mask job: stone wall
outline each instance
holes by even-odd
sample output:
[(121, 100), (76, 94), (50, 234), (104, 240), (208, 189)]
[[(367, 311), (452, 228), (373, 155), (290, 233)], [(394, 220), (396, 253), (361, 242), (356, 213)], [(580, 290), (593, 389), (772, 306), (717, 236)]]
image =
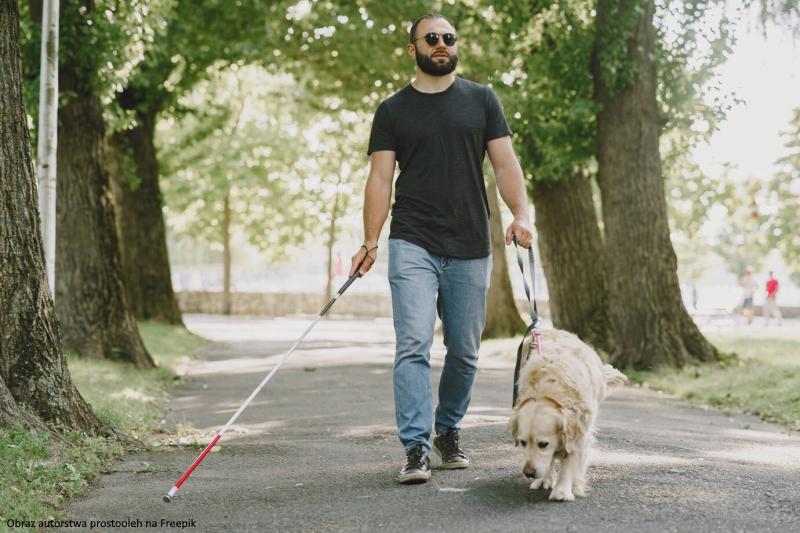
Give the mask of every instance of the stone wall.
[[(232, 292), (231, 297), (231, 312), (235, 315), (249, 315), (273, 317), (304, 315), (316, 315), (320, 313), (329, 300), (325, 300), (323, 295), (318, 293), (258, 293)], [(392, 317), (391, 296), (384, 294), (353, 293), (342, 296), (326, 314), (332, 316), (375, 317)], [(180, 309), (183, 313), (220, 314), (222, 310), (222, 292), (202, 291), (182, 291), (176, 293)], [(549, 314), (548, 301), (537, 301), (539, 315), (546, 318)], [(517, 306), (522, 313), (527, 313), (529, 308), (527, 300), (517, 300)]]

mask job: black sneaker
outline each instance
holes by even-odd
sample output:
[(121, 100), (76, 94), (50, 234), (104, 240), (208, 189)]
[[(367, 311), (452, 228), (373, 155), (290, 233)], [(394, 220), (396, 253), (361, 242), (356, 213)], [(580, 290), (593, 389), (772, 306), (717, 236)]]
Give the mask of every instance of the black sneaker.
[(428, 452), (420, 445), (416, 445), (408, 450), (406, 454), (406, 461), (402, 469), (399, 474), (399, 482), (402, 484), (425, 483), (430, 477), (430, 458)]
[(446, 469), (461, 469), (469, 467), (469, 460), (459, 445), (459, 430), (452, 428), (445, 433), (441, 434), (436, 431), (431, 450), (440, 457), (442, 462), (441, 468)]

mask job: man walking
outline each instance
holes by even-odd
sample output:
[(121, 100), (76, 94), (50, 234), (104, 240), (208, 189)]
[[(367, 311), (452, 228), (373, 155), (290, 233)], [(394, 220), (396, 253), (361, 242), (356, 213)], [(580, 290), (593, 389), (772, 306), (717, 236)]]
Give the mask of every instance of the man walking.
[(747, 267), (745, 274), (740, 280), (740, 284), (743, 289), (743, 296), (742, 311), (748, 321), (748, 324), (752, 324), (754, 316), (753, 309), (753, 299), (758, 285), (752, 275), (752, 267)]
[[(476, 370), (480, 338), (485, 324), (486, 300), (492, 265), (488, 204), (481, 165), (488, 151), (500, 193), (515, 218), (505, 233), (507, 245), (515, 235), (520, 245), (529, 248), (532, 240), (522, 171), (512, 148), (510, 130), (497, 97), (490, 88), (454, 76), (458, 58), (457, 32), (451, 23), (441, 14), (427, 14), (412, 24), (407, 52), (416, 63), (416, 80), (378, 105), (369, 142), (370, 171), (365, 190), (364, 221), (364, 244), (352, 258), (351, 277), (361, 264), (360, 276), (369, 271), (377, 257), (377, 241), (389, 210), (395, 166), (399, 165), (389, 238), (389, 273), (397, 344), (393, 378), (398, 433), (407, 455), (398, 479), (402, 483), (420, 483), (430, 479), (429, 458), (431, 450), (441, 458), (443, 469), (467, 468), (470, 462), (459, 443), (460, 422), (469, 405)], [(437, 312), (442, 322), (442, 331), (447, 352), (438, 391), (439, 402), (434, 415), (429, 359)]]
[(766, 284), (766, 297), (763, 308), (763, 315), (765, 319), (765, 327), (769, 325), (770, 318), (776, 318), (779, 326), (781, 325), (782, 315), (776, 303), (776, 297), (779, 287), (777, 279), (774, 278), (773, 272), (769, 272), (769, 279)]

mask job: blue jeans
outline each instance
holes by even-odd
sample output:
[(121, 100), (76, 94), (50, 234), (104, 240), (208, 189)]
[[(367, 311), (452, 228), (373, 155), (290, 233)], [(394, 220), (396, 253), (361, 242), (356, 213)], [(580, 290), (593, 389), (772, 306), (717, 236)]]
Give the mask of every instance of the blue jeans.
[[(460, 422), (468, 408), (478, 361), (480, 338), (485, 325), (486, 299), (491, 273), (492, 257), (470, 260), (453, 259), (432, 254), (421, 247), (399, 239), (389, 239), (389, 279), (391, 288), (394, 324), (396, 335), (396, 356), (393, 375), (396, 415), (399, 437), (406, 450), (419, 444), (429, 451), (432, 426), (440, 433), (453, 428), (460, 428)], [(447, 350), (438, 393), (439, 404), (436, 410), (434, 427), (430, 356), (437, 311), (441, 320), (444, 343)]]

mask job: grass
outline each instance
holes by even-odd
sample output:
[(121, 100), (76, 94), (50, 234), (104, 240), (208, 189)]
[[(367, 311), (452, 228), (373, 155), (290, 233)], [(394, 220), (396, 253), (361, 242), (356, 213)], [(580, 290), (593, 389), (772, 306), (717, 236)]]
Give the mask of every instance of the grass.
[[(92, 480), (107, 466), (111, 459), (124, 453), (123, 447), (116, 441), (75, 432), (63, 435), (66, 445), (45, 432), (33, 433), (26, 429), (0, 430), (0, 531), (9, 530), (8, 519), (36, 521), (35, 527), (14, 527), (13, 531), (37, 531), (39, 522), (60, 518), (57, 510), (65, 499), (81, 494)], [(81, 394), (93, 407), (99, 416), (124, 432), (145, 441), (159, 426), (160, 410), (169, 388), (177, 382), (185, 371), (191, 353), (205, 341), (182, 328), (154, 323), (139, 323), (139, 329), (146, 346), (158, 365), (156, 369), (143, 371), (124, 363), (109, 360), (88, 361), (69, 353), (67, 359), (72, 378)]]
[[(758, 415), (766, 421), (781, 424), (793, 431), (800, 431), (800, 337), (796, 330), (750, 328), (725, 332), (712, 332), (705, 335), (724, 355), (720, 364), (690, 366), (678, 371), (667, 371), (662, 373), (625, 371), (633, 383), (664, 391), (697, 405), (705, 405), (733, 411), (739, 411)], [(497, 356), (514, 360), (522, 336), (507, 339), (495, 339), (483, 341), (481, 347), (481, 356)]]
[(632, 381), (667, 392), (692, 403), (759, 415), (765, 421), (782, 424), (791, 430), (800, 431), (800, 338), (796, 332), (776, 329), (769, 330), (746, 328), (724, 333), (706, 333), (707, 338), (724, 353), (728, 354), (720, 364), (692, 366), (680, 370), (661, 373), (644, 372), (628, 373)]
[(88, 361), (69, 353), (67, 359), (71, 375), (83, 397), (92, 405), (98, 416), (128, 434), (140, 439), (145, 439), (157, 428), (159, 417), (159, 407), (166, 397), (168, 389), (184, 375), (190, 355), (204, 340), (181, 328), (157, 323), (141, 323), (139, 327), (142, 338), (159, 368), (145, 371), (137, 369), (129, 365), (111, 360)]

